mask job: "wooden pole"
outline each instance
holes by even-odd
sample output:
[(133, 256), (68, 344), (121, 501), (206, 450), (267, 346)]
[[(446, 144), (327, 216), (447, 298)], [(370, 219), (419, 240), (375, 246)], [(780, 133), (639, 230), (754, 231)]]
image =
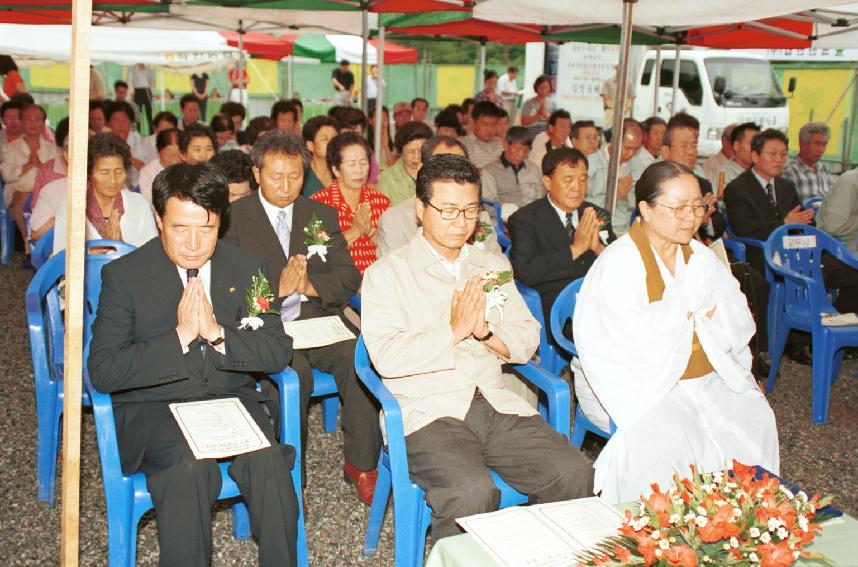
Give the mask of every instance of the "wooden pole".
[(77, 567), (79, 558), (81, 411), (82, 384), (84, 261), (85, 218), (87, 163), (89, 77), (92, 0), (73, 0), (72, 40), (71, 53), (72, 58), (71, 81), (69, 146), (67, 216), (68, 221), (66, 242), (65, 333), (63, 441), (62, 509), (61, 526), (61, 564), (65, 567)]

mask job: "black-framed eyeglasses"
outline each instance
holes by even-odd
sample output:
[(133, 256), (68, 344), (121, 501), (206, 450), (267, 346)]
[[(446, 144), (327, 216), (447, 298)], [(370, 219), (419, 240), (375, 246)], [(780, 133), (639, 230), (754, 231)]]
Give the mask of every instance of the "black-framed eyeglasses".
[(683, 205), (675, 207), (658, 203), (653, 204), (673, 210), (674, 216), (678, 219), (682, 219), (688, 216), (689, 211), (697, 218), (702, 218), (709, 211), (710, 205), (706, 204), (688, 205)]
[(462, 209), (454, 207), (447, 207), (441, 208), (437, 207), (430, 202), (426, 202), (427, 205), (439, 212), (441, 219), (449, 221), (456, 220), (460, 215), (464, 213), (465, 218), (472, 220), (478, 218), (483, 209), (481, 205), (471, 205)]

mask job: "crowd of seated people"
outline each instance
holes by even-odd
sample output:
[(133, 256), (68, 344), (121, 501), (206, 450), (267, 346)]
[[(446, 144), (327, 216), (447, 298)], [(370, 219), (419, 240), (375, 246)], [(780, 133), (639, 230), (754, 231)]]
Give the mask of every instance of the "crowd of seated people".
[[(98, 313), (90, 363), (95, 387), (120, 394), (123, 404), (141, 409), (128, 419), (155, 419), (165, 402), (208, 395), (238, 394), (256, 420), (260, 403), (276, 421), (276, 389), (264, 383), (258, 396), (233, 383), (212, 394), (207, 378), (222, 382), (224, 363), (277, 347), (246, 370), (273, 371), (288, 363), (300, 376), (302, 450), (307, 450), (307, 416), (315, 370), (332, 373), (342, 400), (343, 472), (361, 502), (372, 503), (382, 439), (378, 405), (361, 385), (354, 367), (355, 339), (313, 349), (293, 350), (279, 323), (259, 336), (234, 330), (211, 314), (222, 309), (211, 290), (212, 267), (232, 260), (242, 273), (264, 265), (281, 322), (337, 316), (354, 334), (363, 333), (371, 361), (402, 407), (411, 477), (424, 489), (432, 512), (432, 540), (459, 533), (454, 518), (492, 510), (499, 505), (491, 469), (536, 503), (600, 494), (614, 503), (632, 499), (691, 463), (716, 471), (729, 456), (779, 471), (778, 437), (774, 416), (755, 380), (762, 377), (756, 361), (765, 361), (765, 268), (758, 250), (747, 250), (751, 285), (717, 261), (707, 245), (727, 235), (727, 218), (735, 235), (765, 240), (778, 225), (814, 222), (814, 211), (801, 205), (804, 198), (820, 197), (815, 224), (855, 249), (858, 232), (858, 173), (834, 177), (821, 160), (831, 131), (813, 122), (800, 129), (797, 156), (788, 162), (789, 142), (782, 133), (749, 123), (724, 125), (721, 152), (699, 164), (700, 124), (689, 114), (625, 121), (609, 142), (597, 125), (558, 107), (543, 76), (512, 125), (495, 92), (496, 74), (486, 74), (485, 90), (430, 117), (425, 99), (394, 104), (393, 125), (384, 109), (380, 157), (367, 139), (374, 121), (354, 107), (332, 107), (326, 115), (304, 119), (300, 100), (278, 100), (267, 115), (250, 118), (241, 103), (226, 102), (208, 125), (200, 122), (200, 103), (192, 94), (181, 98), (181, 116), (163, 112), (153, 117), (153, 135), (143, 139), (133, 126), (138, 117), (127, 100), (93, 101), (90, 107), (86, 196), (87, 239), (120, 240), (140, 249), (105, 272), (106, 307)], [(483, 280), (506, 270), (538, 293), (545, 323), (561, 290), (584, 277), (573, 324), (563, 330), (581, 355), (570, 362), (576, 396), (587, 418), (604, 430), (617, 429), (594, 465), (547, 425), (530, 402), (505, 385), (502, 366), (530, 361), (539, 343), (539, 325), (514, 284), (502, 284), (504, 302), (487, 309)], [(0, 106), (0, 150), (5, 202), (25, 241), (36, 241), (54, 227), (54, 253), (65, 248), (68, 125), (46, 130), (44, 109), (18, 98)], [(195, 487), (180, 496), (188, 511), (210, 508), (208, 470), (174, 466), (188, 458), (168, 418), (157, 438), (141, 441), (124, 425), (119, 433), (125, 471), (146, 473), (155, 503), (162, 559), (211, 555), (211, 529), (196, 525), (190, 552), (177, 543), (201, 518), (176, 510), (169, 482)], [(263, 491), (250, 506), (262, 564), (288, 564), (294, 552), (295, 495), (264, 483), (255, 466), (281, 470), (290, 457), (278, 453), (245, 463), (235, 476), (243, 491)], [(144, 290), (129, 284), (144, 257), (164, 269), (166, 322), (129, 334), (119, 348), (116, 333)], [(198, 381), (177, 387), (144, 380), (135, 369), (148, 359), (128, 357), (129, 344), (168, 360)], [(858, 311), (858, 273), (839, 261), (825, 259), (825, 285), (837, 291), (836, 309)], [(619, 169), (612, 215), (606, 208), (611, 144), (619, 144)], [(218, 363), (181, 366), (200, 340), (211, 345)], [(345, 307), (358, 292), (363, 300), (358, 320)], [(276, 504), (253, 518), (260, 497)], [(32, 193), (32, 215), (26, 227), (23, 204)], [(505, 258), (498, 241), (512, 242)], [(483, 199), (501, 205), (497, 213)], [(748, 303), (749, 284), (757, 300)]]

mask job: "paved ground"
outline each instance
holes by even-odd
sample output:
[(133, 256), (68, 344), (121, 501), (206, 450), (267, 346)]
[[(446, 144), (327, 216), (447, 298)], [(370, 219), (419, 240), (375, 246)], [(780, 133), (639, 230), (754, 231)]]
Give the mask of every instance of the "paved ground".
[[(17, 254), (9, 267), (0, 267), (0, 287), (8, 299), (0, 304), (0, 353), (0, 380), (6, 387), (0, 410), (0, 565), (57, 566), (59, 550), (60, 508), (51, 509), (36, 501), (36, 413), (23, 296), (32, 271), (19, 268), (22, 258)], [(858, 381), (855, 377), (857, 365), (853, 360), (845, 364), (833, 389), (830, 424), (814, 427), (810, 419), (810, 368), (786, 362), (775, 391), (769, 398), (778, 419), (783, 475), (801, 486), (834, 495), (835, 504), (854, 516), (858, 514)], [(389, 513), (376, 558), (361, 558), (363, 535), (369, 509), (358, 502), (351, 488), (343, 482), (341, 470), (341, 433), (324, 434), (321, 429), (321, 413), (318, 405), (312, 406), (308, 458), (309, 484), (306, 495), (308, 508), (307, 527), (311, 566), (393, 565), (393, 553)], [(107, 552), (105, 511), (92, 415), (83, 415), (81, 542), (81, 565), (106, 565)], [(256, 544), (232, 539), (230, 510), (224, 507), (215, 510), (214, 566), (256, 565)], [(154, 519), (149, 514), (143, 518), (138, 537), (138, 565), (157, 565), (157, 545)], [(590, 458), (595, 458), (602, 446), (596, 439), (588, 439), (585, 448)]]

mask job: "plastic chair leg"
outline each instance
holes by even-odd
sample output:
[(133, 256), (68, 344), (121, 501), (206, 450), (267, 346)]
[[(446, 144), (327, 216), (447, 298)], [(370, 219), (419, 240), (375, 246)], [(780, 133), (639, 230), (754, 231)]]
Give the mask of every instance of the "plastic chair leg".
[[(423, 556), (418, 554), (418, 545), (420, 518), (420, 508), (422, 504), (422, 491), (410, 491), (399, 498), (394, 497), (394, 525), (395, 567), (421, 567)], [(425, 539), (425, 532), (422, 533)]]
[(769, 327), (769, 334), (770, 350), (769, 354), (771, 361), (771, 366), (769, 375), (766, 386), (766, 392), (772, 392), (775, 383), (777, 374), (783, 355), (787, 339), (791, 330), (790, 328), (786, 327), (780, 329)]
[(49, 400), (44, 411), (38, 411), (38, 450), (37, 474), (38, 482), (37, 497), (39, 501), (46, 502), (52, 508), (54, 504), (57, 452), (59, 440), (60, 415), (62, 400), (53, 395), (54, 400)]
[(334, 394), (321, 399), (323, 418), (323, 430), (327, 433), (332, 433), (336, 431), (337, 423), (337, 417), (340, 403), (338, 394)]
[(251, 530), (249, 515), (249, 512), (244, 501), (240, 499), (234, 501), (232, 505), (233, 529), (234, 537), (238, 540), (246, 540), (250, 538)]
[(843, 360), (846, 352), (845, 348), (841, 348), (835, 352), (832, 366), (831, 371), (831, 382), (832, 386), (836, 384), (839, 375), (839, 371), (842, 365)]
[(831, 377), (831, 369), (834, 356), (833, 345), (830, 341), (818, 340), (814, 336), (812, 359), (812, 416), (813, 422), (822, 424), (827, 423), (829, 414)]
[(366, 557), (373, 557), (376, 553), (378, 544), (386, 510), (389, 502), (391, 487), (391, 474), (389, 468), (379, 464), (378, 471), (378, 475), (372, 504), (366, 530), (364, 547), (362, 554)]

